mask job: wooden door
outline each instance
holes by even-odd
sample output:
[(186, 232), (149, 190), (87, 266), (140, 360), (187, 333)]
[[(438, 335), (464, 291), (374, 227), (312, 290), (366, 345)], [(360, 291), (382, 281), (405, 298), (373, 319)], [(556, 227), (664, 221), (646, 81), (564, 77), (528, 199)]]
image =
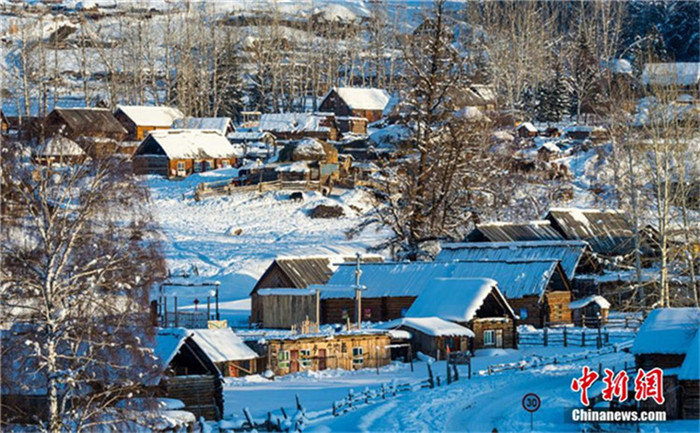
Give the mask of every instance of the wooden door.
[(324, 370), (327, 368), (326, 365), (326, 349), (319, 349), (318, 352), (318, 370)]
[(292, 373), (300, 371), (299, 370), (299, 351), (297, 350), (291, 350), (290, 353), (290, 357), (291, 361), (290, 365), (290, 369)]
[(495, 346), (498, 348), (502, 348), (503, 346), (503, 331), (499, 329), (495, 331)]

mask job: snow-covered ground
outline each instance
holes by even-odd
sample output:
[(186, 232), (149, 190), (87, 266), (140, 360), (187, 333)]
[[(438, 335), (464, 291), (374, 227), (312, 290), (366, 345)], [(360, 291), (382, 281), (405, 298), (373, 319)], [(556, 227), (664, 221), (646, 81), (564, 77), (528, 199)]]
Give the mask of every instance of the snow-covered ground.
[[(415, 361), (413, 373), (409, 364), (396, 362), (380, 369), (379, 374), (373, 369), (354, 371), (331, 370), (320, 372), (305, 372), (279, 377), (272, 381), (256, 376), (226, 379), (225, 388), (225, 415), (227, 424), (236, 425), (244, 420), (243, 409), (248, 408), (254, 419), (261, 421), (266, 418), (268, 410), (275, 416), (281, 416), (280, 407), (284, 407), (289, 416), (295, 412), (295, 398), (297, 394), (311, 424), (307, 431), (460, 431), (489, 432), (496, 426), (500, 432), (512, 431), (519, 432), (529, 429), (529, 418), (519, 405), (523, 395), (529, 392), (536, 392), (542, 397), (543, 406), (536, 418), (536, 431), (561, 431), (565, 410), (575, 406), (578, 396), (567, 389), (573, 378), (579, 376), (582, 365), (597, 366), (599, 362), (608, 367), (614, 366), (618, 369), (633, 361), (632, 356), (624, 353), (613, 353), (600, 356), (593, 350), (571, 347), (530, 347), (519, 350), (478, 350), (472, 362), (473, 378), (467, 380), (467, 366), (459, 366), (461, 379), (456, 384), (404, 393), (381, 402), (363, 406), (338, 417), (332, 417), (331, 404), (346, 397), (351, 389), (356, 393), (393, 383), (413, 383), (427, 379), (427, 362)], [(491, 375), (486, 374), (489, 365), (507, 363), (535, 364), (543, 358), (574, 356), (588, 353), (589, 359), (566, 364), (548, 365), (517, 371), (508, 371)], [(444, 361), (432, 363), (433, 371), (444, 380), (446, 372)], [(571, 431), (580, 431), (575, 424), (569, 424)]]
[[(236, 169), (221, 169), (190, 176), (182, 180), (168, 180), (161, 177), (149, 176), (144, 178), (151, 191), (152, 211), (163, 235), (162, 241), (168, 267), (173, 277), (179, 277), (184, 272), (191, 276), (178, 279), (184, 282), (221, 282), (220, 292), (221, 308), (233, 312), (246, 310), (245, 302), (227, 303), (246, 298), (257, 280), (275, 257), (287, 255), (353, 255), (379, 243), (386, 237), (387, 232), (371, 226), (353, 239), (346, 238), (346, 232), (358, 224), (364, 213), (371, 210), (372, 206), (365, 192), (358, 190), (334, 190), (330, 197), (324, 197), (318, 192), (305, 192), (302, 204), (289, 200), (289, 191), (259, 193), (254, 192), (208, 197), (199, 202), (194, 200), (194, 191), (197, 183), (228, 179), (236, 175)], [(346, 216), (336, 219), (311, 219), (307, 212), (320, 204), (341, 205)], [(202, 298), (202, 288), (170, 288), (168, 294), (177, 294), (180, 299), (179, 305), (185, 306), (196, 297)]]

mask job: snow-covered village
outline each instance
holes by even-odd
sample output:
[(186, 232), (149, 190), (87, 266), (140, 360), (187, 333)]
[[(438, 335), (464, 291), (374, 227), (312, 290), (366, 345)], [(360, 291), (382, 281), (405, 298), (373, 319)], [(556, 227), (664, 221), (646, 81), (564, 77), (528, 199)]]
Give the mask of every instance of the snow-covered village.
[(700, 433), (700, 2), (663, 0), (0, 0), (1, 173), (0, 177), (0, 429), (4, 432), (110, 432), (219, 433), (260, 432)]

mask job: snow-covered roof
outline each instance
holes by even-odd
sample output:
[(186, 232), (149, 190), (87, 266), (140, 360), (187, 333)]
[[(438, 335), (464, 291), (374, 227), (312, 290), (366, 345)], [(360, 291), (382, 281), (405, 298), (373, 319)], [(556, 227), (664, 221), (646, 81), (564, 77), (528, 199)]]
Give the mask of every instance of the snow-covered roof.
[(629, 75), (633, 74), (633, 69), (631, 64), (628, 60), (624, 59), (610, 59), (612, 60), (600, 62), (603, 68), (609, 69), (612, 73), (621, 74), (629, 74)]
[(212, 130), (217, 131), (224, 135), (226, 134), (232, 124), (231, 118), (227, 117), (187, 117), (182, 119), (176, 119), (172, 124), (172, 128), (183, 129), (193, 129)]
[(670, 308), (656, 309), (651, 311), (640, 328), (630, 351), (634, 354), (685, 354), (692, 340), (696, 336), (700, 322), (700, 308)]
[(160, 130), (152, 131), (144, 140), (136, 151), (136, 155), (142, 155), (150, 152), (147, 148), (149, 142), (154, 142), (158, 144), (168, 158), (175, 159), (210, 158), (228, 158), (238, 156), (235, 149), (226, 138), (219, 132), (206, 130), (172, 129), (170, 130)]
[(599, 295), (593, 295), (577, 300), (570, 302), (569, 306), (570, 310), (582, 308), (592, 303), (596, 303), (603, 309), (609, 309), (611, 305), (605, 298)]
[(700, 63), (694, 63), (688, 62), (686, 63), (649, 63), (644, 66), (644, 70), (642, 76), (642, 81), (644, 85), (657, 85), (666, 86), (670, 85), (687, 86), (697, 85), (700, 81)]
[(142, 126), (170, 127), (176, 119), (180, 119), (184, 117), (183, 113), (177, 108), (164, 106), (145, 106), (123, 105), (118, 105), (116, 111), (120, 111), (126, 115), (135, 125)]
[(391, 96), (386, 90), (373, 88), (341, 87), (337, 87), (333, 89), (348, 106), (351, 110), (361, 110), (384, 111), (391, 98)]
[(306, 138), (299, 141), (296, 145), (293, 151), (293, 156), (296, 158), (321, 158), (325, 156), (325, 152), (323, 144), (318, 140), (314, 138)]
[(543, 142), (538, 150), (542, 150), (543, 149), (556, 154), (560, 153), (563, 151), (552, 141), (546, 141), (544, 142)]
[(700, 332), (696, 332), (695, 336), (688, 347), (684, 361), (680, 368), (678, 375), (679, 380), (700, 380)]
[(46, 139), (43, 144), (39, 145), (34, 151), (34, 155), (45, 156), (76, 156), (85, 155), (85, 151), (74, 141), (66, 137), (57, 134)]
[(326, 116), (310, 113), (267, 113), (262, 115), (258, 127), (258, 131), (281, 132), (326, 132), (330, 130), (328, 126), (325, 126)]
[(456, 323), (437, 317), (407, 317), (391, 321), (381, 325), (382, 327), (393, 328), (404, 326), (421, 332), (427, 335), (436, 337), (447, 336), (461, 336), (473, 338), (475, 334), (469, 329)]
[[(489, 294), (498, 290), (496, 281), (486, 278), (438, 278), (433, 281), (420, 294), (406, 313), (406, 317), (438, 317), (457, 322), (467, 322), (472, 319)], [(504, 299), (503, 304), (507, 305)]]
[(259, 296), (273, 296), (277, 295), (290, 296), (304, 296), (315, 295), (317, 289), (283, 288), (266, 288), (264, 289), (258, 289), (256, 293)]
[(501, 260), (524, 259), (542, 259), (559, 260), (564, 271), (569, 279), (573, 278), (579, 262), (587, 245), (585, 241), (550, 241), (497, 242), (480, 242), (448, 243), (442, 244), (440, 253), (436, 256), (435, 261), (476, 260)]
[(155, 337), (154, 355), (157, 359), (162, 369), (166, 368), (177, 354), (187, 338), (193, 336), (192, 331), (189, 331), (183, 328), (165, 328), (163, 329), (159, 329)]
[(276, 172), (297, 173), (309, 173), (310, 170), (306, 162), (302, 161), (298, 161), (293, 163), (287, 164), (283, 164), (279, 166), (275, 169)]
[(617, 210), (584, 209), (578, 208), (552, 208), (545, 217), (568, 239), (586, 240), (594, 252), (604, 254), (616, 255), (627, 254), (634, 248), (632, 227), (625, 213)]
[[(559, 263), (556, 259), (548, 260), (480, 261), (426, 262), (384, 263), (368, 263), (362, 265), (361, 285), (366, 287), (362, 295), (364, 298), (411, 296), (417, 296), (438, 278), (490, 278), (496, 281), (505, 298), (519, 298), (529, 295), (542, 296)], [(348, 298), (354, 296), (355, 266), (343, 264), (339, 266), (321, 293), (321, 298)]]
[(210, 358), (215, 363), (222, 362), (254, 359), (260, 357), (251, 349), (229, 328), (223, 328), (221, 329), (195, 329), (191, 331), (193, 335), (193, 339)]
[(477, 224), (475, 229), (469, 233), (466, 240), (480, 242), (501, 242), (547, 240), (564, 240), (563, 236), (552, 227), (550, 222), (546, 220), (534, 220), (536, 221), (518, 222), (492, 222)]
[(520, 124), (519, 124), (516, 129), (518, 129), (518, 130), (523, 128), (530, 132), (538, 132), (537, 128), (530, 122), (524, 122)]

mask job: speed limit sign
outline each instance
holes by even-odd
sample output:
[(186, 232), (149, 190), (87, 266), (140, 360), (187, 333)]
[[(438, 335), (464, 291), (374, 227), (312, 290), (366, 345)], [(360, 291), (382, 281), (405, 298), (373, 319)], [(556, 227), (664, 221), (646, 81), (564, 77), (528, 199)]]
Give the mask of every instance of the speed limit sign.
[(538, 410), (541, 404), (541, 401), (538, 395), (533, 393), (528, 393), (523, 397), (522, 401), (522, 405), (525, 410), (532, 413)]
[(524, 409), (530, 413), (530, 417), (531, 431), (533, 431), (533, 416), (534, 412), (540, 409), (541, 401), (538, 395), (533, 393), (528, 393), (523, 397), (522, 401), (522, 405)]

